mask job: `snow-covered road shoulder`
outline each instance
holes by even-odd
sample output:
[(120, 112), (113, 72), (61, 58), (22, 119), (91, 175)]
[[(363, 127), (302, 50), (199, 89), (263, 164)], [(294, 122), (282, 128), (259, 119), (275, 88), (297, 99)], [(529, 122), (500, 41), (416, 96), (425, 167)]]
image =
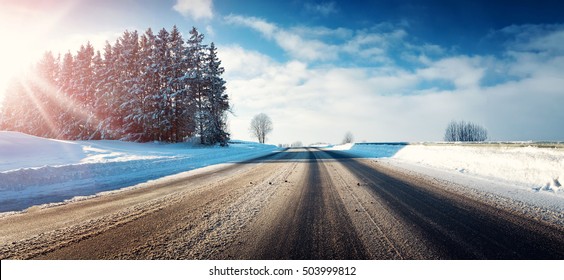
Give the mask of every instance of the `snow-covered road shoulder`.
[(512, 201), (546, 209), (555, 212), (564, 213), (564, 188), (561, 184), (564, 179), (564, 149), (561, 144), (550, 147), (539, 145), (491, 143), (471, 145), (455, 143), (440, 143), (410, 144), (406, 143), (368, 144), (361, 143), (347, 146), (337, 146), (331, 149), (347, 153), (360, 158), (372, 158), (396, 170), (402, 170), (413, 175), (418, 174), (448, 183), (470, 192), (479, 192), (483, 196), (495, 196), (499, 200), (508, 199)]
[(518, 147), (501, 144), (472, 146), (458, 145), (446, 145), (408, 145), (397, 153), (394, 158), (460, 173), (480, 176), (492, 180), (508, 182), (524, 187), (536, 192), (542, 191), (564, 196), (564, 189), (561, 185), (560, 180), (564, 179), (564, 149), (556, 148), (544, 148), (532, 146)]
[(134, 143), (118, 141), (64, 141), (41, 138), (15, 132), (0, 131), (0, 212), (22, 210), (33, 205), (64, 201), (75, 196), (85, 196), (105, 191), (118, 189), (165, 176), (181, 172), (221, 163), (242, 161), (271, 153), (278, 149), (274, 146), (240, 141), (234, 142), (228, 147), (200, 147), (184, 143), (173, 144), (151, 143)]
[(558, 147), (545, 147), (504, 144), (480, 144), (476, 145), (458, 144), (424, 144), (390, 143), (388, 144), (359, 144), (335, 147), (334, 150), (340, 150), (363, 158), (388, 158), (408, 163), (421, 165), (455, 173), (477, 176), (487, 179), (516, 185), (520, 187), (524, 187), (533, 192), (547, 192), (564, 197), (564, 188), (561, 181), (564, 180), (564, 148)]

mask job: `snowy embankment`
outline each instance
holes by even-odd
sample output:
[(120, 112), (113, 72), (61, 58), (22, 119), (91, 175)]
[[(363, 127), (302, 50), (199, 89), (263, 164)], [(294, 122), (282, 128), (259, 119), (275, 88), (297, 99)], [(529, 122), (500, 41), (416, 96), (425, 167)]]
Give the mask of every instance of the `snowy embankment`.
[(208, 147), (204, 148), (183, 143), (175, 144), (147, 143), (134, 143), (118, 141), (63, 141), (41, 138), (15, 132), (0, 132), (0, 212), (22, 210), (33, 205), (62, 201), (77, 196), (93, 195), (99, 192), (118, 189), (165, 176), (177, 173), (220, 163), (242, 161), (264, 155), (278, 149), (274, 146), (246, 142), (238, 142), (227, 147)]
[(475, 145), (453, 144), (417, 144), (398, 143), (394, 144), (362, 144), (338, 146), (332, 149), (341, 150), (360, 157), (371, 158), (388, 158), (393, 162), (400, 162), (427, 167), (452, 173), (482, 178), (486, 180), (512, 185), (516, 188), (525, 189), (531, 192), (549, 193), (564, 197), (564, 186), (560, 185), (564, 182), (564, 148), (556, 148), (502, 144), (479, 144)]

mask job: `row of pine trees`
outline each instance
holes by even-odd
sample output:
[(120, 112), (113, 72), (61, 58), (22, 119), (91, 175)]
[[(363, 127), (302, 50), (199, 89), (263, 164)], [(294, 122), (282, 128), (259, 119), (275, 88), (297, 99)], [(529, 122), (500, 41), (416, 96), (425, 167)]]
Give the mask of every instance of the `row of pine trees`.
[(69, 52), (56, 58), (51, 52), (47, 52), (28, 77), (14, 80), (9, 87), (0, 114), (0, 130), (12, 130), (43, 137), (72, 140), (91, 140), (106, 139), (145, 142), (150, 141), (181, 142), (193, 137), (199, 137), (202, 144), (226, 144), (229, 138), (226, 125), (226, 115), (230, 108), (225, 82), (222, 77), (224, 70), (217, 55), (217, 50), (213, 42), (208, 46), (203, 43), (204, 36), (194, 27), (189, 33), (190, 37), (185, 41), (175, 25), (170, 32), (163, 28), (156, 34), (150, 29), (140, 36), (137, 31), (126, 31), (112, 45), (107, 41), (102, 53), (95, 50), (90, 43), (82, 46), (75, 56)]

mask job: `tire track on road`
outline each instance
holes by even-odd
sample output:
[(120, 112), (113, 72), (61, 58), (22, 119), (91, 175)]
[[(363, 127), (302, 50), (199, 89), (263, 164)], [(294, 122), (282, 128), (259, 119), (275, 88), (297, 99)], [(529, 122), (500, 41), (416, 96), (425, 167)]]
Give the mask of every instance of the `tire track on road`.
[(342, 201), (333, 184), (326, 168), (316, 156), (317, 152), (306, 150), (301, 153), (306, 155), (299, 157), (306, 160), (301, 161), (297, 173), (292, 176), (291, 186), (271, 204), (277, 206), (266, 210), (253, 224), (250, 230), (242, 240), (256, 240), (253, 245), (246, 243), (248, 247), (242, 249), (241, 258), (248, 259), (367, 259), (368, 256)]
[(440, 185), (421, 181), (411, 182), (398, 179), (399, 175), (389, 170), (385, 172), (378, 169), (377, 165), (363, 163), (361, 159), (351, 159), (342, 161), (347, 169), (363, 180), (362, 186), (375, 198), (385, 202), (386, 209), (394, 214), (400, 222), (408, 227), (410, 232), (415, 233), (424, 244), (433, 250), (433, 254), (424, 254), (424, 258), (459, 259), (561, 259), (564, 255), (564, 233), (556, 228), (519, 216), (468, 198), (446, 192)]

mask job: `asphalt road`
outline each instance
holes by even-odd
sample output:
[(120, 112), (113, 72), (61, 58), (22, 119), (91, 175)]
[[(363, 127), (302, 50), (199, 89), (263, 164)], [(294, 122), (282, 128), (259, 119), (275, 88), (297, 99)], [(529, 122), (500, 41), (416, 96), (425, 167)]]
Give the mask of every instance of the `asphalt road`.
[(0, 259), (564, 259), (564, 229), (559, 225), (543, 221), (533, 208), (516, 211), (492, 200), (482, 200), (432, 178), (409, 174), (373, 160), (350, 157), (345, 153), (308, 149), (292, 149), (269, 156), (246, 162), (189, 173), (143, 187), (49, 208), (31, 208), (27, 212), (0, 218)]

